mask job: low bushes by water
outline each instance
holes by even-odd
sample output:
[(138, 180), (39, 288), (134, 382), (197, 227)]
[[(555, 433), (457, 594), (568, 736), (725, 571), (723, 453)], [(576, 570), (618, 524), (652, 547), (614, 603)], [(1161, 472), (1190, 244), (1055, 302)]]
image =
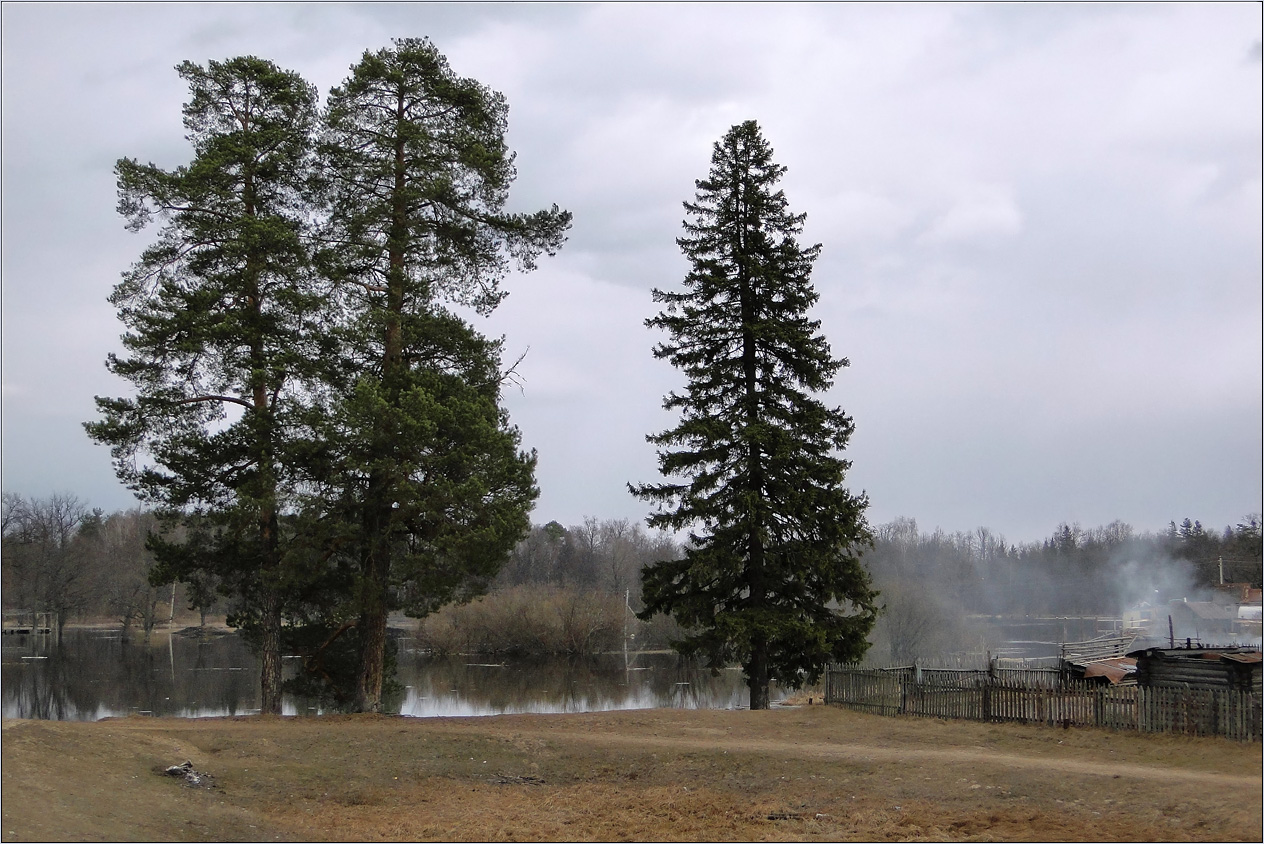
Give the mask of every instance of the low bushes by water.
[(423, 620), (418, 629), (419, 645), (435, 654), (477, 653), (490, 654), (552, 654), (585, 655), (622, 649), (627, 635), (628, 644), (638, 649), (667, 646), (678, 630), (670, 620), (660, 615), (648, 623), (639, 621), (626, 605), (624, 596), (576, 588), (539, 585), (521, 585), (498, 591), (467, 604), (447, 607)]

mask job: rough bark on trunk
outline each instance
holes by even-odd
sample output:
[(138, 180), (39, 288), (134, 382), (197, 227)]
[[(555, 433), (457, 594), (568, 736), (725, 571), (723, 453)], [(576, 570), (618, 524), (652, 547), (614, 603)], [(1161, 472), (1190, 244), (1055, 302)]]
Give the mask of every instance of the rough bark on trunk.
[(369, 547), (364, 563), (364, 576), (360, 598), (360, 612), (357, 627), (359, 635), (359, 655), (354, 706), (357, 712), (380, 712), (382, 707), (382, 694), (386, 638), (388, 577), (389, 573), (389, 549), (386, 534), (389, 524), (389, 510), (384, 522), (380, 514), (373, 514), (368, 525)]
[[(395, 502), (388, 477), (376, 472), (370, 479), (366, 496), (365, 537), (366, 547), (362, 561), (362, 581), (360, 597), (358, 666), (354, 707), (359, 712), (381, 712), (391, 563), (391, 534)], [(402, 320), (405, 307), (404, 295), (407, 278), (405, 245), (408, 240), (408, 212), (405, 194), (407, 182), (406, 149), (403, 135), (397, 135), (394, 145), (392, 213), (387, 251), (388, 264), (383, 345), (382, 378), (388, 403), (394, 408), (399, 407), (401, 382), (404, 375)], [(407, 121), (406, 100), (402, 89), (396, 97), (396, 124), (401, 126)], [(378, 431), (374, 448), (389, 452), (391, 431)]]
[[(260, 427), (253, 445), (259, 474), (258, 485), (259, 507), (257, 518), (261, 558), (262, 601), (261, 638), (261, 714), (280, 715), (282, 711), (281, 629), (282, 625), (281, 600), (275, 584), (275, 574), (280, 561), (277, 509), (278, 488), (274, 466), (275, 448), (274, 411), (270, 389), (276, 387), (266, 379), (269, 361), (263, 335), (256, 333), (250, 338), (250, 356), (252, 367), (252, 410), (265, 424)], [(245, 258), (248, 283), (246, 307), (252, 312), (252, 324), (262, 324), (264, 297), (261, 283), (262, 265), (259, 256), (252, 252)], [(244, 213), (250, 219), (257, 215), (254, 174), (247, 171), (243, 186)], [(243, 122), (243, 132), (248, 128), (248, 122)]]
[(750, 694), (750, 710), (766, 710), (770, 708), (769, 682), (769, 674), (766, 643), (761, 641), (753, 643), (751, 659), (748, 670), (748, 687)]
[(280, 601), (275, 589), (267, 588), (263, 598), (262, 640), (261, 645), (261, 714), (280, 715), (282, 711), (282, 696), (281, 691), (282, 677), (280, 648), (281, 622)]

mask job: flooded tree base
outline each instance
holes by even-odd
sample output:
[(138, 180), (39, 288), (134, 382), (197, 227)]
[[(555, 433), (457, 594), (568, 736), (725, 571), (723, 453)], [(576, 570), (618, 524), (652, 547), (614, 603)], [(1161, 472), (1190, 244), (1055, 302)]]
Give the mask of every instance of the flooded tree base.
[[(824, 706), (766, 711), (650, 710), (578, 714), (416, 719), (380, 716), (326, 716), (318, 718), (116, 719), (94, 722), (5, 721), (3, 737), (3, 840), (1149, 840), (1258, 840), (1261, 830), (1261, 745), (1202, 739), (869, 716)], [(215, 789), (191, 789), (153, 769), (177, 758), (215, 779)]]

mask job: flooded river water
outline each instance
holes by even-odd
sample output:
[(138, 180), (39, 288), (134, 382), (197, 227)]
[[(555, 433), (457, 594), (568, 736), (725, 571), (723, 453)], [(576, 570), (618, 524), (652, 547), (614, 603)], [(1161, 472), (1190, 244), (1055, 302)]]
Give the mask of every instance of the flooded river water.
[[(2, 692), (4, 717), (62, 720), (90, 720), (134, 714), (179, 717), (201, 717), (252, 714), (259, 709), (258, 663), (235, 634), (204, 639), (159, 633), (149, 645), (122, 641), (118, 630), (67, 630), (60, 646), (41, 635), (7, 635), (3, 637)], [(398, 713), (415, 717), (571, 712), (667, 707), (688, 708), (739, 708), (747, 703), (747, 692), (740, 669), (723, 670), (718, 675), (669, 653), (610, 654), (578, 659), (501, 660), (478, 657), (433, 658), (416, 650), (408, 638), (399, 638), (397, 681), (405, 687)], [(317, 714), (322, 710), (316, 701), (285, 696), (284, 714)]]

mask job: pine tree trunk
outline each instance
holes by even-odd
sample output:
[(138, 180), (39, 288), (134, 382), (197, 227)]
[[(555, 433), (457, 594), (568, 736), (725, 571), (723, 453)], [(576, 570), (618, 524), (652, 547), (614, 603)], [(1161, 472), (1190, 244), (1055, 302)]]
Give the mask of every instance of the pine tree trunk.
[(280, 648), (281, 622), (280, 601), (275, 589), (267, 588), (263, 597), (262, 617), (261, 668), (261, 713), (267, 715), (282, 715), (282, 672)]
[(366, 501), (365, 526), (366, 547), (363, 555), (359, 601), (360, 612), (357, 627), (359, 642), (354, 708), (359, 712), (381, 712), (383, 683), (390, 566), (390, 529), (392, 509), (385, 482), (379, 474), (370, 477)]
[(389, 521), (389, 512), (385, 520), (378, 517), (371, 520), (377, 524), (370, 527), (369, 551), (366, 556), (360, 604), (361, 608), (357, 628), (359, 636), (359, 658), (354, 706), (357, 712), (381, 712), (387, 618), (387, 597), (389, 566), (389, 550), (385, 535)]
[[(359, 712), (381, 712), (391, 560), (390, 538), (394, 504), (386, 477), (376, 473), (370, 477), (366, 500), (365, 537), (367, 545), (363, 561), (359, 624), (359, 659), (354, 707)], [(404, 193), (407, 174), (404, 139), (398, 136), (395, 142), (392, 212), (388, 252), (388, 272), (382, 371), (382, 380), (390, 405), (395, 409), (400, 403), (400, 384), (405, 368), (402, 351), (402, 316), (405, 310), (404, 293), (406, 284), (405, 253), (401, 245), (407, 241), (407, 207)], [(401, 90), (396, 101), (396, 118), (400, 126), (406, 122), (405, 98)], [(388, 429), (377, 438), (376, 449), (390, 450)]]
[[(281, 603), (274, 579), (280, 560), (277, 511), (277, 482), (273, 465), (274, 453), (273, 409), (266, 378), (267, 358), (262, 334), (256, 333), (250, 339), (252, 371), (252, 412), (266, 423), (256, 435), (253, 447), (258, 465), (259, 499), (258, 526), (262, 563), (262, 569), (261, 706), (261, 714), (280, 715), (282, 711), (281, 700), (282, 671), (281, 662)], [(252, 251), (245, 260), (249, 286), (246, 306), (258, 322), (263, 320), (263, 294), (260, 282), (261, 259)], [(252, 173), (247, 172), (243, 187), (244, 212), (248, 218), (256, 217), (254, 179)]]
[(384, 675), (384, 664), (387, 614), (379, 606), (374, 608), (367, 608), (361, 613), (358, 628), (360, 633), (361, 661), (357, 682), (355, 710), (359, 712), (382, 712), (382, 691)]
[(766, 643), (761, 640), (752, 641), (752, 652), (748, 669), (748, 687), (750, 694), (749, 710), (766, 710), (770, 708), (769, 689), (769, 670)]

